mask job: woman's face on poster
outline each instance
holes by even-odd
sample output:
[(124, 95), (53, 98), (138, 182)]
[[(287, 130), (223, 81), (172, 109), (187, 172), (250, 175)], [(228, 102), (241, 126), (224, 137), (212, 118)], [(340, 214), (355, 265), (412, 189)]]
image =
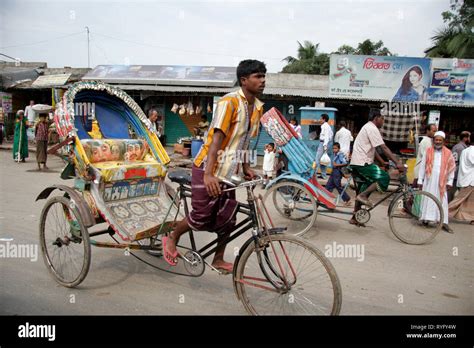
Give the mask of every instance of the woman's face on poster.
[(416, 72), (417, 71), (411, 70), (413, 71), (410, 71), (409, 79), (413, 86), (414, 85), (418, 85), (421, 79), (421, 75)]

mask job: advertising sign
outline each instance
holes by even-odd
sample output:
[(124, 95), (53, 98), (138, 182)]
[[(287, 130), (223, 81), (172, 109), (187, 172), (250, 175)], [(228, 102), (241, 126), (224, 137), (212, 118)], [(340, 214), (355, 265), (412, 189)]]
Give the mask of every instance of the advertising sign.
[(427, 94), (427, 90), (430, 80), (430, 60), (425, 58), (419, 58), (384, 56), (342, 55), (331, 55), (330, 60), (330, 86), (329, 97), (338, 97), (377, 99), (390, 101), (409, 102), (414, 102), (426, 100)]
[(451, 59), (433, 58), (431, 66), (431, 83), (428, 92), (428, 101), (434, 103), (445, 104), (474, 105), (474, 59), (459, 59), (455, 58)]

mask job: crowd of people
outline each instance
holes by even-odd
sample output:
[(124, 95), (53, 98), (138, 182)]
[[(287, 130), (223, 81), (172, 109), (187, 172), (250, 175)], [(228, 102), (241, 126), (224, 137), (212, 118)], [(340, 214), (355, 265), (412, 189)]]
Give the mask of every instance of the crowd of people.
[(55, 130), (50, 127), (51, 123), (49, 119), (49, 113), (45, 112), (40, 112), (38, 116), (34, 108), (35, 103), (32, 99), (27, 107), (25, 107), (25, 110), (18, 110), (15, 116), (13, 146), (13, 158), (16, 163), (24, 163), (29, 156), (29, 142), (35, 143), (36, 149), (36, 160), (39, 171), (48, 169), (46, 164), (47, 158), (48, 144), (52, 142), (52, 137)]
[[(340, 121), (338, 131), (333, 135), (328, 115), (324, 114), (320, 118), (321, 130), (316, 156), (317, 172), (320, 171), (319, 178), (327, 179), (325, 187), (330, 192), (337, 190), (344, 206), (354, 206), (354, 213), (364, 206), (370, 207), (374, 206), (369, 197), (375, 191), (384, 192), (389, 188), (390, 177), (387, 171), (388, 165), (387, 160), (391, 161), (400, 173), (405, 173), (406, 167), (384, 142), (380, 130), (384, 123), (384, 117), (379, 113), (375, 113), (359, 132), (355, 140), (345, 121)], [(414, 177), (413, 186), (433, 194), (441, 203), (443, 211), (443, 228), (446, 232), (455, 233), (448, 223), (450, 218), (474, 224), (474, 145), (471, 132), (466, 131), (460, 132), (460, 141), (450, 150), (445, 146), (446, 136), (444, 132), (437, 129), (437, 124), (428, 124), (424, 135), (419, 143), (413, 175)], [(283, 167), (287, 166), (284, 153), (272, 143), (266, 145), (263, 166), (264, 175), (267, 182)], [(350, 167), (353, 176), (358, 177), (362, 182), (357, 188), (357, 194), (353, 201), (342, 184), (345, 167)], [(421, 220), (432, 221), (439, 221), (438, 208), (426, 202), (421, 208)], [(328, 155), (328, 147), (332, 147), (331, 174), (328, 178), (326, 172), (326, 164), (322, 160), (323, 156)], [(289, 123), (301, 138), (301, 128), (294, 117)], [(349, 223), (360, 225), (353, 216)]]

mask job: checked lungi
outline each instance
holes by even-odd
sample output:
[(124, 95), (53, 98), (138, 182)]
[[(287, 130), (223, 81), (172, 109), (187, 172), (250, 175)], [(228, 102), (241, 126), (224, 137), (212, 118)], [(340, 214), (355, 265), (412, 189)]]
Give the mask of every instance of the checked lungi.
[(388, 173), (380, 168), (375, 164), (373, 163), (369, 165), (367, 164), (363, 166), (351, 165), (350, 168), (352, 170), (353, 176), (363, 181), (357, 185), (357, 193), (364, 192), (371, 184), (376, 183), (377, 185), (377, 190), (380, 192), (385, 192), (388, 188), (390, 181), (390, 177)]
[[(210, 197), (204, 184), (204, 169), (193, 164), (192, 173), (191, 186), (192, 190), (191, 201), (192, 210), (188, 216), (188, 223), (191, 228), (196, 231), (204, 231), (215, 232), (219, 234), (224, 234), (235, 226), (236, 220), (236, 212), (238, 207), (238, 203), (235, 198), (235, 190), (224, 192), (218, 197)], [(223, 185), (225, 190), (225, 185)]]

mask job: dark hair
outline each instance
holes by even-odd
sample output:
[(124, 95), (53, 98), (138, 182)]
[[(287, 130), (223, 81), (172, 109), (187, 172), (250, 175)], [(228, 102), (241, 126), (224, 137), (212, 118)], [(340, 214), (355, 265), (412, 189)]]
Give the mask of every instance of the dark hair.
[(241, 78), (250, 76), (251, 74), (258, 73), (263, 73), (265, 74), (267, 70), (265, 65), (266, 64), (262, 62), (257, 60), (244, 60), (239, 63), (239, 64), (236, 70), (238, 82), (240, 87), (241, 85)]
[(462, 131), (460, 134), (460, 140), (464, 139), (465, 138), (469, 138), (470, 136), (470, 132), (466, 131)]
[(326, 114), (322, 114), (321, 117), (327, 122), (329, 120), (329, 116)]
[(298, 125), (298, 122), (296, 118), (294, 117), (290, 120), (293, 121), (297, 124), (295, 125)]
[(202, 116), (201, 114), (201, 119), (205, 119), (207, 122), (207, 115), (203, 114)]
[(438, 126), (434, 123), (430, 123), (432, 124), (428, 124), (426, 128), (426, 132), (430, 130), (431, 130), (431, 129), (434, 125), (436, 127)]
[(275, 144), (272, 142), (267, 144), (271, 146), (273, 147), (271, 148), (275, 148)]
[(373, 114), (369, 116), (369, 120), (372, 121), (373, 121), (377, 118), (381, 117), (385, 117), (379, 112), (377, 113), (373, 113)]
[(409, 79), (410, 73), (412, 71), (414, 71), (422, 77), (423, 76), (423, 72), (420, 66), (414, 66), (410, 68), (404, 76), (402, 80), (402, 86), (401, 84), (402, 94), (404, 95), (408, 94), (410, 89), (412, 86), (412, 84)]
[(339, 148), (340, 150), (340, 144), (337, 142), (333, 143), (333, 146), (335, 146)]
[(342, 127), (346, 127), (346, 122), (344, 121), (340, 121), (340, 126)]

